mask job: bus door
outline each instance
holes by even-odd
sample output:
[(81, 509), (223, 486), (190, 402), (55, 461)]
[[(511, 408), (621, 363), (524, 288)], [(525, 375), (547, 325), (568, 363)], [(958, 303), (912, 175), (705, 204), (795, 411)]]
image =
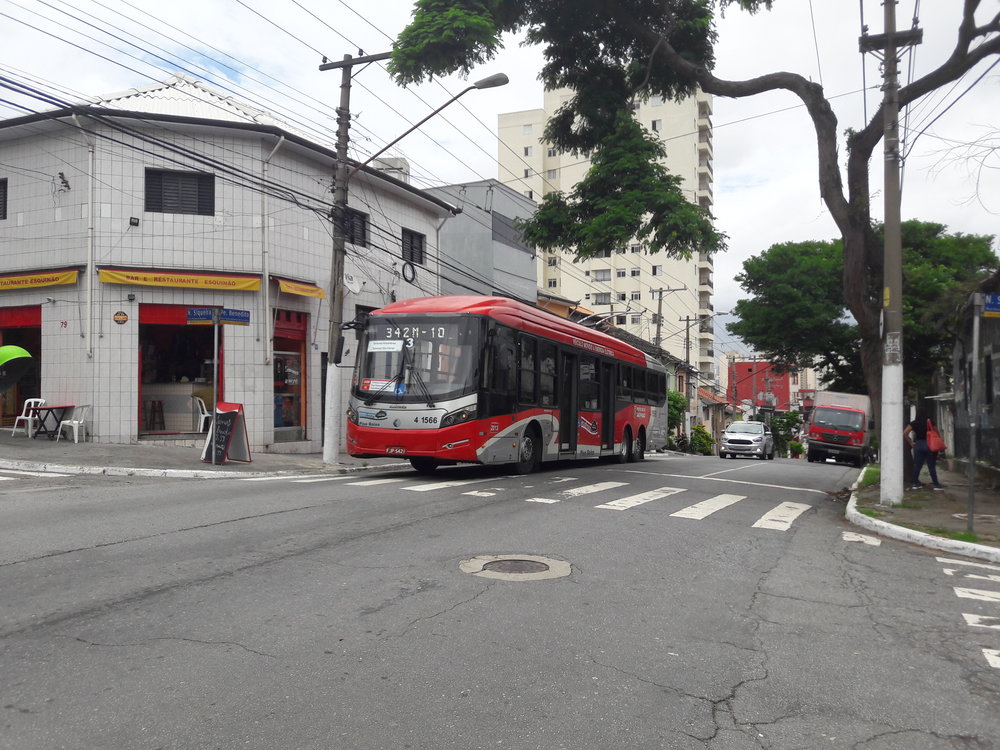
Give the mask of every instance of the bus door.
[(576, 355), (570, 352), (562, 351), (560, 355), (560, 384), (558, 400), (559, 408), (559, 440), (561, 452), (575, 452), (577, 445), (577, 435), (578, 413), (577, 406), (578, 360)]
[(616, 393), (615, 364), (608, 362), (602, 362), (600, 380), (601, 394), (600, 399), (602, 419), (601, 446), (603, 450), (611, 450), (614, 446), (615, 399)]

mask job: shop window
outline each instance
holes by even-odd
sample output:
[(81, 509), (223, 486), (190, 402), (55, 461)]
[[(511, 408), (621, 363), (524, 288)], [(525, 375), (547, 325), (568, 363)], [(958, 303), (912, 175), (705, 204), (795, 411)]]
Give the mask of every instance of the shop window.
[(212, 216), (215, 212), (215, 175), (203, 173), (145, 169), (145, 210), (151, 212), (201, 215)]
[(0, 179), (0, 220), (7, 220), (7, 204), (8, 182), (7, 178)]
[(425, 235), (403, 228), (402, 231), (402, 259), (407, 262), (421, 265), (425, 265)]

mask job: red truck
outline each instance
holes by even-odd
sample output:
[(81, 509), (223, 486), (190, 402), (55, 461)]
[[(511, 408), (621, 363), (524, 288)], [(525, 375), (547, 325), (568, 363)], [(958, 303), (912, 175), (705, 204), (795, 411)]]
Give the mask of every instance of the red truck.
[(829, 458), (839, 461), (846, 460), (862, 468), (871, 458), (874, 427), (870, 398), (866, 395), (842, 393), (830, 391), (816, 391), (813, 409), (807, 423), (807, 458), (809, 462), (822, 462)]

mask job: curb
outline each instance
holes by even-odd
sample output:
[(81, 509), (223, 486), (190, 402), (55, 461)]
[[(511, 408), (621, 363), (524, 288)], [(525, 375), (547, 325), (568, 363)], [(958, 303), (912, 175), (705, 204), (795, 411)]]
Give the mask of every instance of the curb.
[(1000, 548), (949, 539), (884, 522), (861, 513), (856, 509), (856, 498), (854, 491), (857, 487), (857, 481), (851, 488), (852, 494), (847, 504), (846, 517), (849, 522), (882, 536), (953, 554), (1000, 563)]
[(327, 472), (339, 474), (370, 472), (392, 471), (409, 468), (409, 464), (403, 463), (386, 464), (375, 466), (347, 466), (325, 465), (314, 468), (300, 468), (296, 470), (269, 471), (233, 471), (221, 469), (215, 470), (115, 467), (68, 465), (37, 462), (0, 460), (0, 468), (15, 471), (34, 471), (86, 475), (124, 476), (175, 478), (218, 479), (281, 477), (288, 475), (298, 475), (304, 471)]

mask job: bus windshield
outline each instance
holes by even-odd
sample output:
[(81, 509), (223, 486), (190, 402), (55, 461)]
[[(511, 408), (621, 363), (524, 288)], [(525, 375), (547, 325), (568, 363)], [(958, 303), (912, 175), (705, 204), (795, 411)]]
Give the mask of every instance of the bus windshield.
[(475, 391), (479, 380), (479, 367), (482, 344), (482, 319), (473, 316), (414, 315), (410, 316), (370, 316), (361, 343), (353, 388), (355, 395), (372, 404), (379, 401), (432, 403)]

